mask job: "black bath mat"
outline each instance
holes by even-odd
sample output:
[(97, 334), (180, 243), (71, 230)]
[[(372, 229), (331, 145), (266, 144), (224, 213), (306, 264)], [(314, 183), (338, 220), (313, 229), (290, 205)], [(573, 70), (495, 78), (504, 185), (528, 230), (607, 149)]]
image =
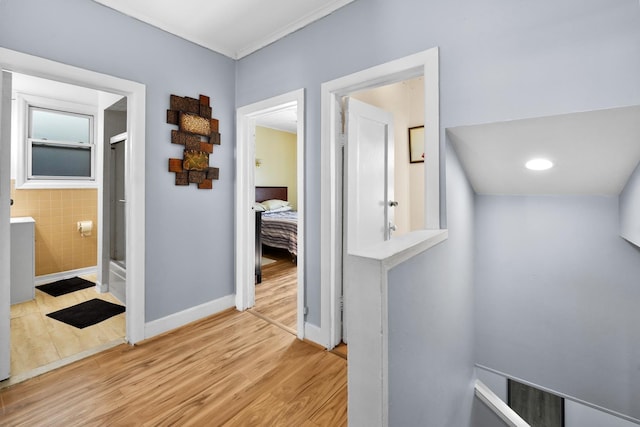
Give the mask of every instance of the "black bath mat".
[(118, 314), (125, 312), (125, 307), (121, 305), (116, 304), (96, 298), (55, 312), (47, 314), (47, 316), (80, 329), (96, 324)]
[(42, 285), (36, 286), (36, 288), (52, 296), (56, 297), (83, 289), (91, 287), (96, 284), (92, 282), (78, 277), (72, 277), (74, 278), (65, 279), (50, 283)]

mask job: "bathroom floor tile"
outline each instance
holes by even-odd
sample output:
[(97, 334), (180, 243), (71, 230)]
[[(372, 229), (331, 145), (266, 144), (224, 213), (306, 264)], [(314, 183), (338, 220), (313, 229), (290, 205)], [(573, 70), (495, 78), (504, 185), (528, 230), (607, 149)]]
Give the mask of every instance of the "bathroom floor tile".
[[(125, 317), (124, 313), (92, 326), (84, 329), (78, 329), (50, 318), (46, 314), (98, 297), (114, 303), (122, 304), (109, 293), (101, 294), (93, 287), (58, 297), (53, 297), (36, 289), (35, 299), (24, 303), (16, 304), (11, 307), (11, 375), (16, 376), (47, 365), (51, 363), (103, 345), (124, 338), (125, 334)], [(96, 281), (96, 274), (80, 276), (88, 280)]]

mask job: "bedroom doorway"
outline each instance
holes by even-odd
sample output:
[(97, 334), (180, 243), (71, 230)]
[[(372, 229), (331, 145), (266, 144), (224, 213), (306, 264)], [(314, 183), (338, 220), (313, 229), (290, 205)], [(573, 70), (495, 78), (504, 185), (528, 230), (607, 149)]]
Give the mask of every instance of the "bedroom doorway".
[(298, 90), (237, 109), (237, 131), (236, 248), (236, 306), (238, 310), (247, 310), (304, 339), (304, 109), (304, 90)]

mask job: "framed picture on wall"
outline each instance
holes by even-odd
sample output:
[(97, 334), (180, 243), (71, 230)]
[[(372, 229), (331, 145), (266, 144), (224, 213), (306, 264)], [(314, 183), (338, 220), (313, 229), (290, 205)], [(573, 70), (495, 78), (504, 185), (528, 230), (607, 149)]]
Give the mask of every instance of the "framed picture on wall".
[(424, 126), (418, 126), (416, 127), (412, 127), (408, 129), (409, 135), (409, 149), (410, 163), (417, 163), (424, 162)]

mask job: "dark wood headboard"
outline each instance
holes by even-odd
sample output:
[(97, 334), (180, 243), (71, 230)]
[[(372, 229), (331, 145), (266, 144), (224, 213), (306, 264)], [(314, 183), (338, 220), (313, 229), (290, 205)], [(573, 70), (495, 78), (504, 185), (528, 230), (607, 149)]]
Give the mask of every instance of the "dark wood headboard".
[(255, 187), (255, 201), (260, 202), (271, 199), (288, 200), (288, 187)]

